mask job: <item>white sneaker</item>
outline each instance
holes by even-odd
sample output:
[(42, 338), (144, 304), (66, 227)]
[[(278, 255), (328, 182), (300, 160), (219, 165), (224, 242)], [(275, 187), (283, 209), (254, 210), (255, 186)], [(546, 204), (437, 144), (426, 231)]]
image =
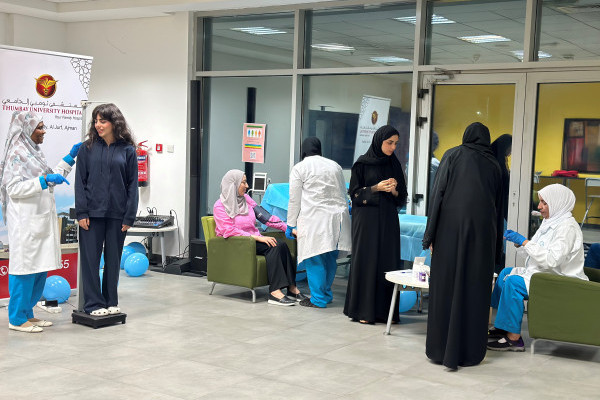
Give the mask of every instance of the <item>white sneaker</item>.
[(62, 308), (60, 306), (54, 307), (49, 307), (43, 304), (41, 301), (37, 303), (37, 307), (49, 313), (58, 313), (62, 312)]
[(120, 307), (116, 306), (111, 306), (113, 307), (108, 307), (108, 314), (117, 314), (121, 312)]

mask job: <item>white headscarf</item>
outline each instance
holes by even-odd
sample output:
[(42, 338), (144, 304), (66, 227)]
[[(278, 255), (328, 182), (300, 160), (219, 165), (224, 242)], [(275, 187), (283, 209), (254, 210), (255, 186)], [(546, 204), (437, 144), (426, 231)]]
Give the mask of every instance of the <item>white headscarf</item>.
[(221, 190), (220, 199), (225, 208), (227, 214), (230, 218), (234, 218), (235, 216), (240, 214), (244, 215), (248, 213), (248, 208), (246, 200), (244, 196), (239, 196), (238, 190), (245, 174), (243, 171), (235, 169), (227, 172), (222, 179), (221, 184)]
[(6, 222), (6, 207), (8, 199), (6, 186), (17, 177), (22, 181), (38, 177), (44, 174), (53, 173), (52, 169), (48, 166), (45, 158), (39, 146), (32, 141), (31, 135), (38, 125), (43, 119), (33, 112), (14, 112), (6, 139), (4, 155), (0, 164), (0, 200), (2, 204), (2, 213), (4, 221)]
[(538, 196), (548, 204), (549, 212), (549, 217), (543, 221), (539, 229), (540, 233), (544, 233), (555, 226), (572, 216), (571, 212), (574, 207), (576, 199), (574, 193), (568, 188), (560, 184), (552, 184), (543, 188), (538, 191)]

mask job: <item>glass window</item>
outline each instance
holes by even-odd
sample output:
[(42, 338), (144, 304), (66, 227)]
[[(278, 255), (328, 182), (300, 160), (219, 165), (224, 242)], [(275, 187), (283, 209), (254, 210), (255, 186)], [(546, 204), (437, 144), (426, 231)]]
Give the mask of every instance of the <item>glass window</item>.
[[(510, 152), (512, 148), (512, 132), (514, 115), (515, 85), (511, 84), (475, 84), (471, 85), (437, 85), (434, 92), (432, 141), (430, 151), (431, 156), (430, 161), (429, 189), (428, 196), (430, 196), (439, 163), (446, 151), (456, 146), (461, 145), (464, 132), (467, 126), (474, 122), (481, 122), (489, 128), (492, 142), (496, 142), (492, 149), (501, 150), (495, 156), (506, 164), (503, 170), (509, 175), (510, 167)], [(505, 200), (505, 219), (507, 218), (508, 194), (508, 186), (504, 192)], [(456, 99), (462, 99), (458, 103)]]
[(205, 42), (204, 51), (204, 70), (218, 71), (225, 70), (287, 69), (292, 67), (293, 54), (294, 16), (293, 12), (280, 14), (208, 18), (204, 19)]
[[(576, 203), (572, 213), (577, 222), (585, 222), (583, 233), (584, 242), (597, 242), (597, 230), (600, 225), (600, 201), (592, 202), (592, 195), (600, 195), (599, 187), (586, 188), (586, 178), (600, 178), (593, 160), (598, 160), (599, 140), (599, 129), (597, 124), (598, 110), (600, 106), (600, 82), (588, 83), (543, 83), (538, 86), (538, 102), (536, 119), (534, 172), (531, 200), (532, 211), (537, 210), (539, 199), (537, 194), (540, 189), (550, 184), (559, 183), (569, 187), (575, 193)], [(578, 176), (552, 177), (554, 171), (563, 169), (565, 160), (570, 160), (575, 162), (567, 165), (578, 171)], [(529, 238), (536, 232), (541, 223), (541, 216), (531, 215)], [(572, 142), (579, 139), (578, 143)]]
[(378, 74), (376, 75), (350, 75), (308, 76), (304, 78), (303, 129), (303, 139), (314, 135), (321, 140), (323, 156), (334, 160), (346, 170), (350, 169), (355, 159), (355, 146), (357, 138), (359, 116), (364, 96), (383, 98), (386, 103), (389, 99), (389, 117), (386, 122), (398, 129), (400, 137), (396, 152), (406, 175), (409, 147), (412, 74)]
[(587, 60), (600, 58), (600, 3), (596, 1), (580, 1), (574, 2), (570, 0), (543, 0), (542, 9), (540, 41), (538, 56), (540, 61), (573, 60)]
[[(265, 172), (272, 183), (288, 182), (289, 169), (292, 83), (292, 77), (224, 77), (222, 78), (206, 78), (207, 84), (205, 99), (210, 105), (208, 120), (204, 120), (204, 135), (208, 134), (208, 159), (203, 161), (203, 167), (208, 169), (208, 181), (203, 183), (203, 192), (207, 194), (207, 213), (212, 213), (212, 208), (220, 193), (220, 183), (223, 176), (230, 169), (245, 170), (245, 165), (242, 161), (242, 143), (243, 125), (246, 121), (248, 88), (256, 88), (255, 105), (255, 123), (266, 123), (266, 130), (264, 164), (254, 163), (254, 172)], [(253, 177), (247, 177), (249, 184)]]
[(397, 18), (415, 17), (415, 2), (411, 4), (380, 6), (364, 6), (340, 9), (307, 12), (306, 25), (306, 51), (305, 64), (307, 68), (379, 66), (400, 65), (411, 65), (413, 60), (415, 25), (401, 22)]
[(427, 31), (427, 64), (452, 64), (506, 62), (522, 62), (523, 54), (524, 29), (526, 10), (526, 0), (499, 1), (489, 0), (480, 0), (476, 1), (428, 1), (428, 18), (430, 22)]

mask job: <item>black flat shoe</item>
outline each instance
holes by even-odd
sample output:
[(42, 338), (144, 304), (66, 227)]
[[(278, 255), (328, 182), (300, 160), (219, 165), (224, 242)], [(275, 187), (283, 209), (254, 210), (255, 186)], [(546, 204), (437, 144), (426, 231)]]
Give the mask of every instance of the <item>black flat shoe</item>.
[(288, 289), (287, 294), (287, 296), (292, 299), (293, 299), (297, 302), (300, 302), (306, 299), (310, 299), (308, 297), (303, 294), (299, 292), (298, 294), (294, 294), (290, 291)]
[(280, 299), (279, 299), (274, 296), (270, 294), (269, 293), (268, 300), (268, 304), (270, 304), (282, 306), (291, 306), (295, 305), (296, 302), (294, 300), (287, 298), (289, 297), (284, 296)]

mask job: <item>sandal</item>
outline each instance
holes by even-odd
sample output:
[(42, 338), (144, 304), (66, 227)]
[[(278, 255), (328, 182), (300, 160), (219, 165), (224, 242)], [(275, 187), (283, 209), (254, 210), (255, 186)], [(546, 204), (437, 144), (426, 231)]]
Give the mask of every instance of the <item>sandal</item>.
[(112, 307), (108, 307), (108, 314), (117, 314), (121, 312), (120, 307), (116, 306), (110, 306)]
[(97, 309), (91, 312), (90, 313), (91, 316), (105, 316), (109, 314), (109, 311), (105, 308), (99, 308), (101, 309)]

